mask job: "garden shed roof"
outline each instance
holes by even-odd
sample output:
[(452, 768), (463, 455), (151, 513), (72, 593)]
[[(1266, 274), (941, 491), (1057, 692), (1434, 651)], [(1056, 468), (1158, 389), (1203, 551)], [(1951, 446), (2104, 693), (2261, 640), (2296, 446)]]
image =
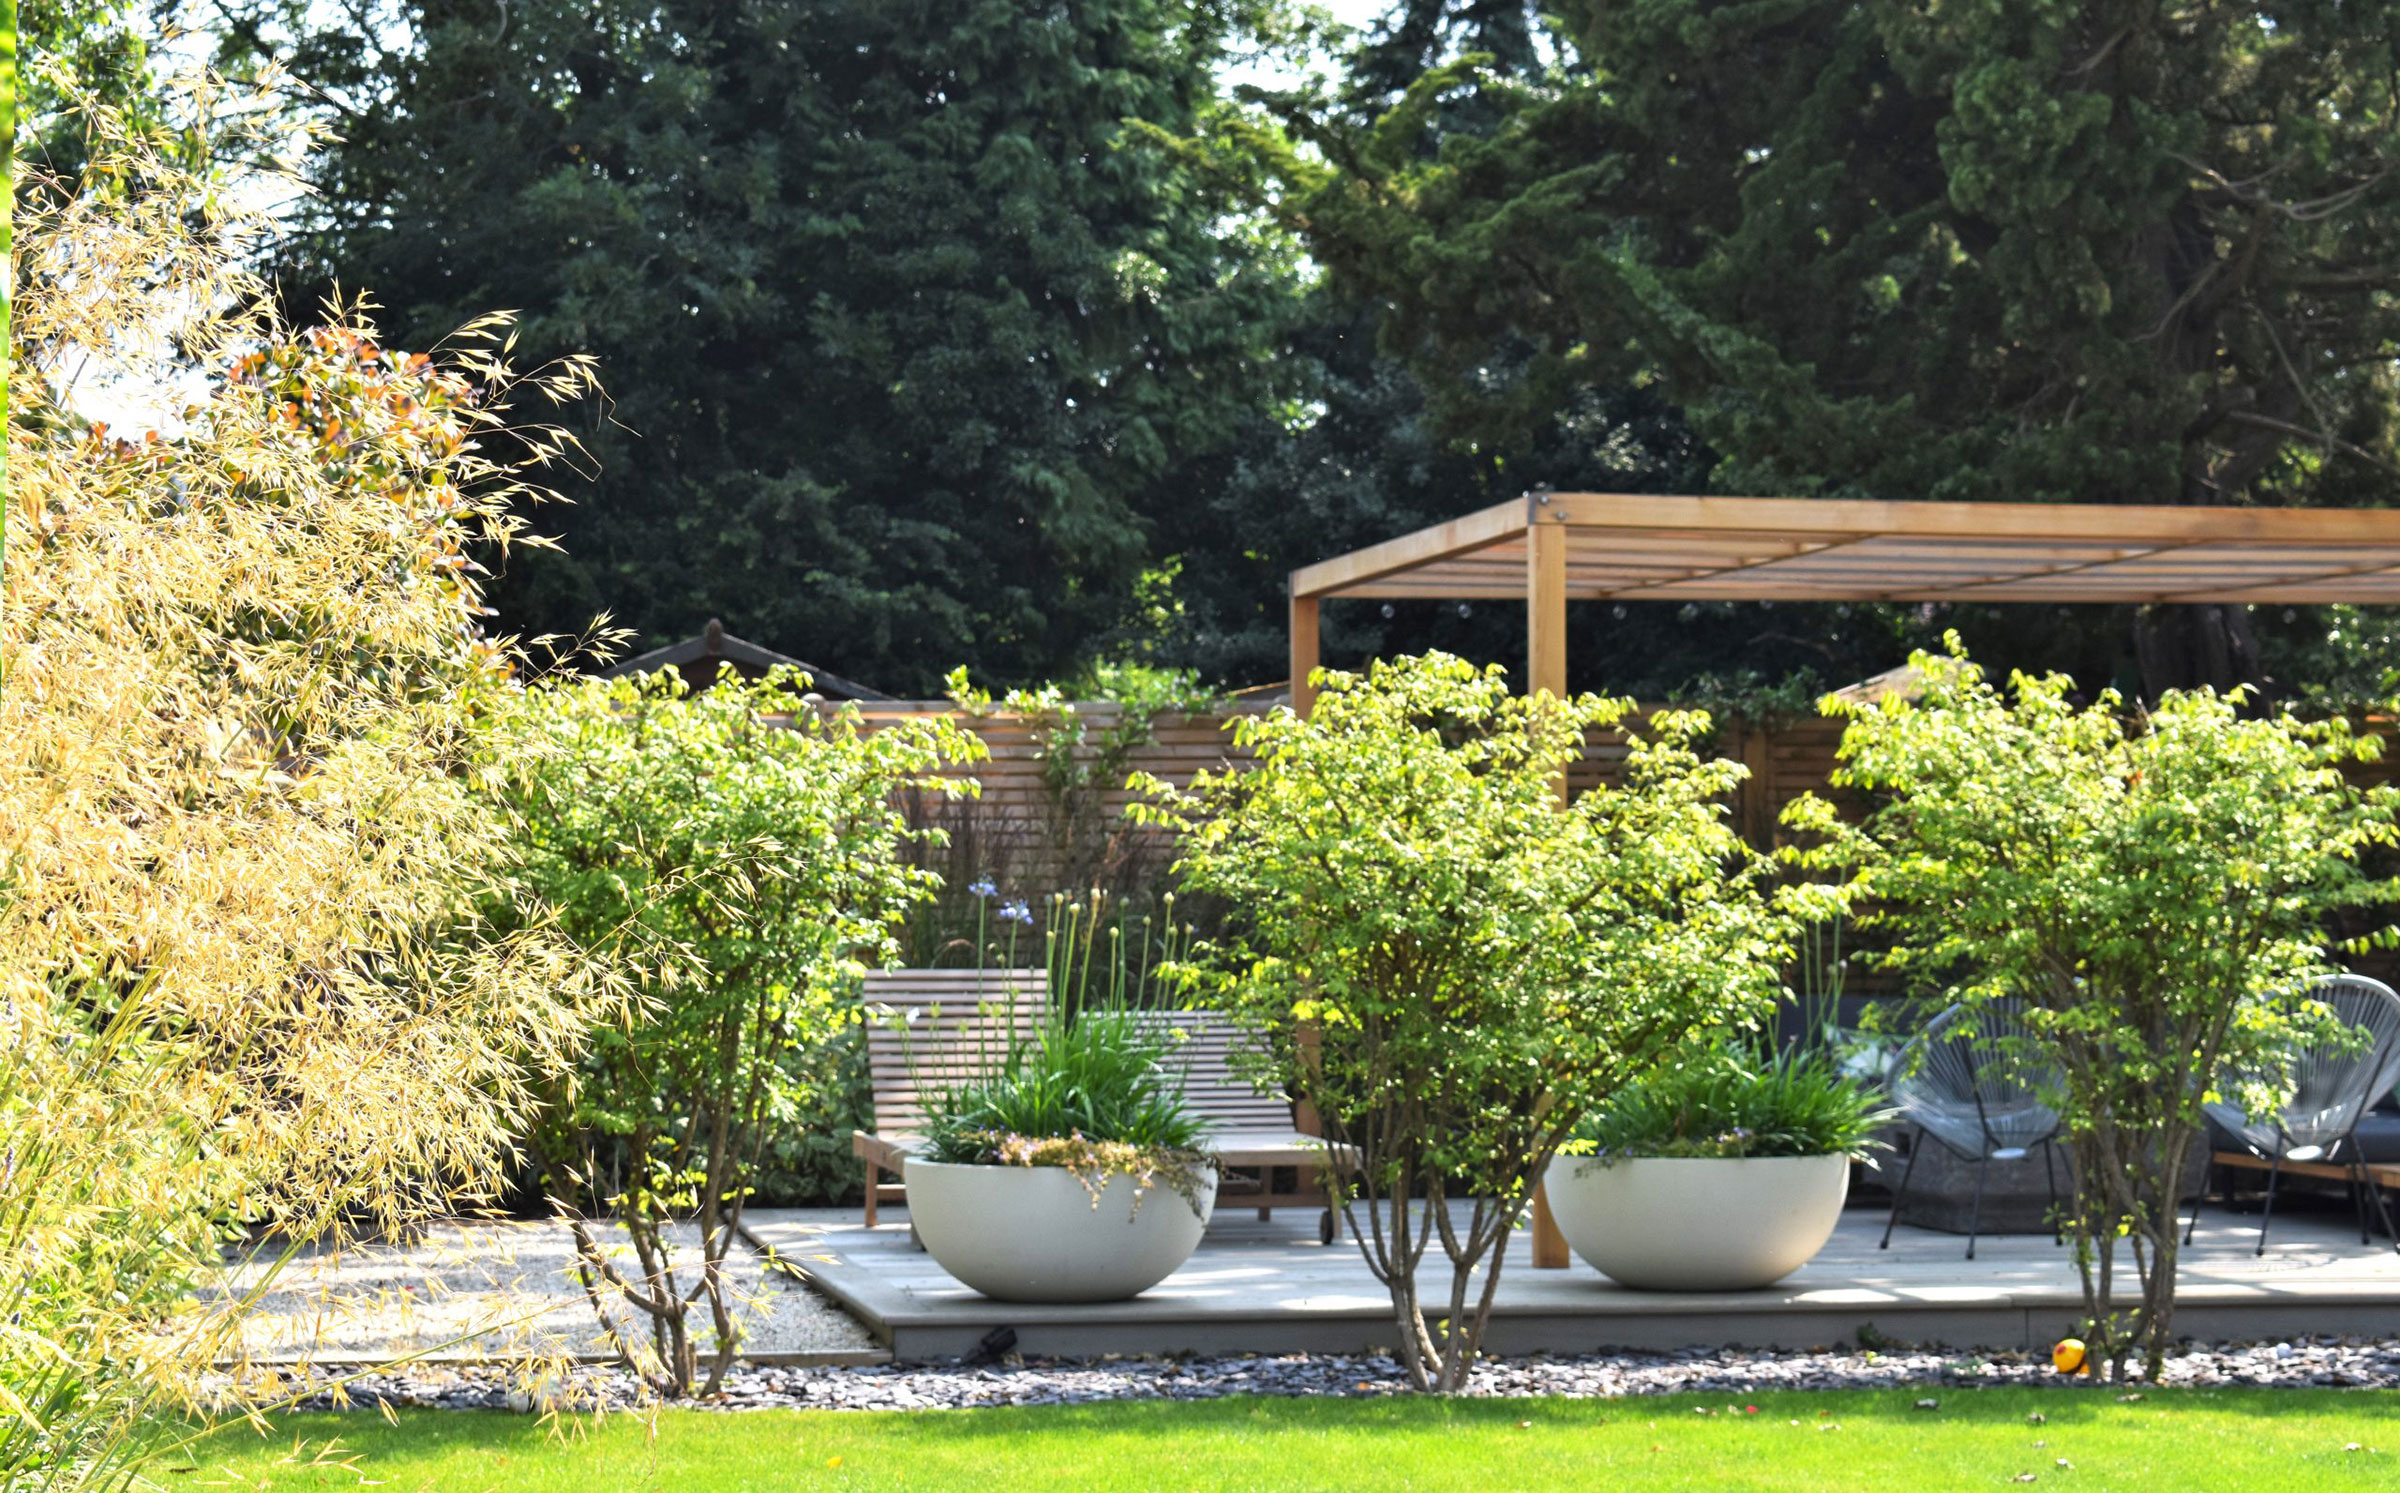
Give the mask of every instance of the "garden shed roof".
[(810, 675), (812, 692), (831, 700), (888, 701), (893, 697), (820, 669), (804, 661), (730, 635), (719, 620), (711, 619), (701, 634), (621, 661), (602, 671), (603, 678), (648, 674), (673, 665), (695, 692), (709, 688), (726, 670), (748, 679), (758, 679), (777, 666), (797, 667)]

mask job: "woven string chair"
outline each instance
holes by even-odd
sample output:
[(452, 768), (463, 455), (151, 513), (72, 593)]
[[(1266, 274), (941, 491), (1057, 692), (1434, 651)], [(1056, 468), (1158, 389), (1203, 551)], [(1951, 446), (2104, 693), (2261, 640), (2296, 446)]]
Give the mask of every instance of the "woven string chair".
[[(2271, 1080), (2287, 1076), (2294, 1095), (2277, 1113), (2254, 1120), (2232, 1104), (2210, 1102), (2202, 1108), (2226, 1138), (2270, 1165), (2256, 1253), (2263, 1254), (2281, 1169), (2287, 1162), (2345, 1165), (2362, 1243), (2369, 1242), (2368, 1198), (2388, 1238), (2394, 1228), (2378, 1185), (2365, 1168), (2354, 1130), (2364, 1113), (2400, 1079), (2400, 994), (2375, 979), (2347, 974), (2321, 980), (2308, 991), (2310, 998), (2326, 1004), (2343, 1024), (2367, 1033), (2364, 1046), (2342, 1046), (2331, 1041), (2292, 1048), (2288, 1075), (2260, 1075)], [(2220, 1170), (2213, 1150), (2202, 1192)], [(2199, 1213), (2196, 1203), (2185, 1237), (2188, 1244)]]
[(2014, 1001), (1996, 1000), (1948, 1007), (1896, 1056), (1889, 1079), (1891, 1093), (1915, 1134), (1880, 1247), (1887, 1248), (1917, 1160), (1929, 1140), (1976, 1165), (1976, 1186), (1970, 1214), (1966, 1258), (1974, 1259), (1986, 1175), (1990, 1162), (2019, 1160), (2040, 1148), (2053, 1209), (2058, 1201), (2053, 1153), (2060, 1118), (2035, 1096), (2054, 1079), (2047, 1069), (2031, 1067), (2016, 1039), (2023, 1036)]

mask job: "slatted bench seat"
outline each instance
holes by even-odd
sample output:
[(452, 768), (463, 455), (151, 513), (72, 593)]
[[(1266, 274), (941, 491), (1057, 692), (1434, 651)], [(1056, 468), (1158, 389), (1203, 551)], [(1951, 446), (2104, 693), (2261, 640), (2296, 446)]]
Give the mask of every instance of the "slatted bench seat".
[[(1185, 1100), (1206, 1126), (1208, 1147), (1218, 1154), (1229, 1175), (1219, 1200), (1256, 1208), (1259, 1219), (1269, 1220), (1275, 1207), (1319, 1207), (1320, 1237), (1330, 1244), (1338, 1236), (1340, 1212), (1325, 1183), (1328, 1143), (1297, 1128), (1288, 1098), (1260, 1090), (1238, 1072), (1236, 1054), (1250, 1039), (1223, 1014), (1205, 1011), (1151, 1012), (1150, 1018), (1181, 1033), (1171, 1060), (1183, 1073)], [(1241, 1185), (1249, 1172), (1257, 1173), (1255, 1190)], [(1279, 1186), (1286, 1172), (1291, 1174), (1289, 1186)]]

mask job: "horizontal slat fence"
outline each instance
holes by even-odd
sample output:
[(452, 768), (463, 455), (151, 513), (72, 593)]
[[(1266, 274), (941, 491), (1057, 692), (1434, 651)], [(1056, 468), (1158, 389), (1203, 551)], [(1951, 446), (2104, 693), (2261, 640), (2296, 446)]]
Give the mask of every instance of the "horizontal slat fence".
[[(1158, 716), (1149, 741), (1125, 752), (1121, 770), (1070, 807), (1048, 781), (1044, 738), (1054, 724), (1044, 718), (1000, 711), (966, 712), (944, 702), (871, 702), (854, 707), (869, 727), (932, 714), (952, 714), (987, 743), (990, 760), (955, 772), (981, 782), (978, 800), (920, 807), (926, 817), (978, 838), (980, 855), (990, 864), (1008, 866), (1008, 892), (1078, 888), (1092, 880), (1094, 865), (1122, 866), (1131, 857), (1161, 868), (1172, 852), (1151, 833), (1126, 826), (1121, 814), (1133, 797), (1122, 788), (1124, 775), (1138, 770), (1185, 787), (1199, 771), (1232, 767), (1240, 761), (1228, 726), (1237, 718), (1281, 707), (1237, 704), (1218, 714)], [(1788, 718), (1762, 722), (1721, 720), (1710, 750), (1746, 763), (1752, 773), (1728, 807), (1735, 825), (1754, 845), (1773, 845), (1782, 808), (1803, 793), (1815, 791), (1854, 815), (1865, 807), (1862, 798), (1829, 787), (1843, 723), (1828, 718)], [(1583, 760), (1569, 772), (1570, 789), (1578, 792), (1620, 776), (1626, 755), (1623, 737), (1595, 732)], [(2355, 766), (2351, 775), (2363, 784), (2390, 782), (2400, 770), (2400, 746), (2393, 720), (2379, 719), (2370, 724), (2386, 741), (2385, 760)], [(1096, 741), (1122, 720), (1121, 708), (1104, 702), (1071, 705), (1084, 724), (1087, 741)], [(1076, 760), (1088, 772), (1098, 755), (1088, 744)]]

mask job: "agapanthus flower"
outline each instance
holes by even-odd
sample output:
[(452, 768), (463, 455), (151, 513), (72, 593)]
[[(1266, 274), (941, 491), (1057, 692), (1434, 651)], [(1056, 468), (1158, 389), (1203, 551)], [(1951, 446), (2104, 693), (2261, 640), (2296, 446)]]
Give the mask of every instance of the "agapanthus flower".
[(997, 893), (997, 886), (988, 876), (971, 883), (967, 889), (971, 895), (979, 899), (989, 899)]
[(999, 911), (997, 916), (1000, 920), (1014, 922), (1029, 926), (1033, 921), (1033, 916), (1027, 903), (1021, 900), (1006, 903)]

